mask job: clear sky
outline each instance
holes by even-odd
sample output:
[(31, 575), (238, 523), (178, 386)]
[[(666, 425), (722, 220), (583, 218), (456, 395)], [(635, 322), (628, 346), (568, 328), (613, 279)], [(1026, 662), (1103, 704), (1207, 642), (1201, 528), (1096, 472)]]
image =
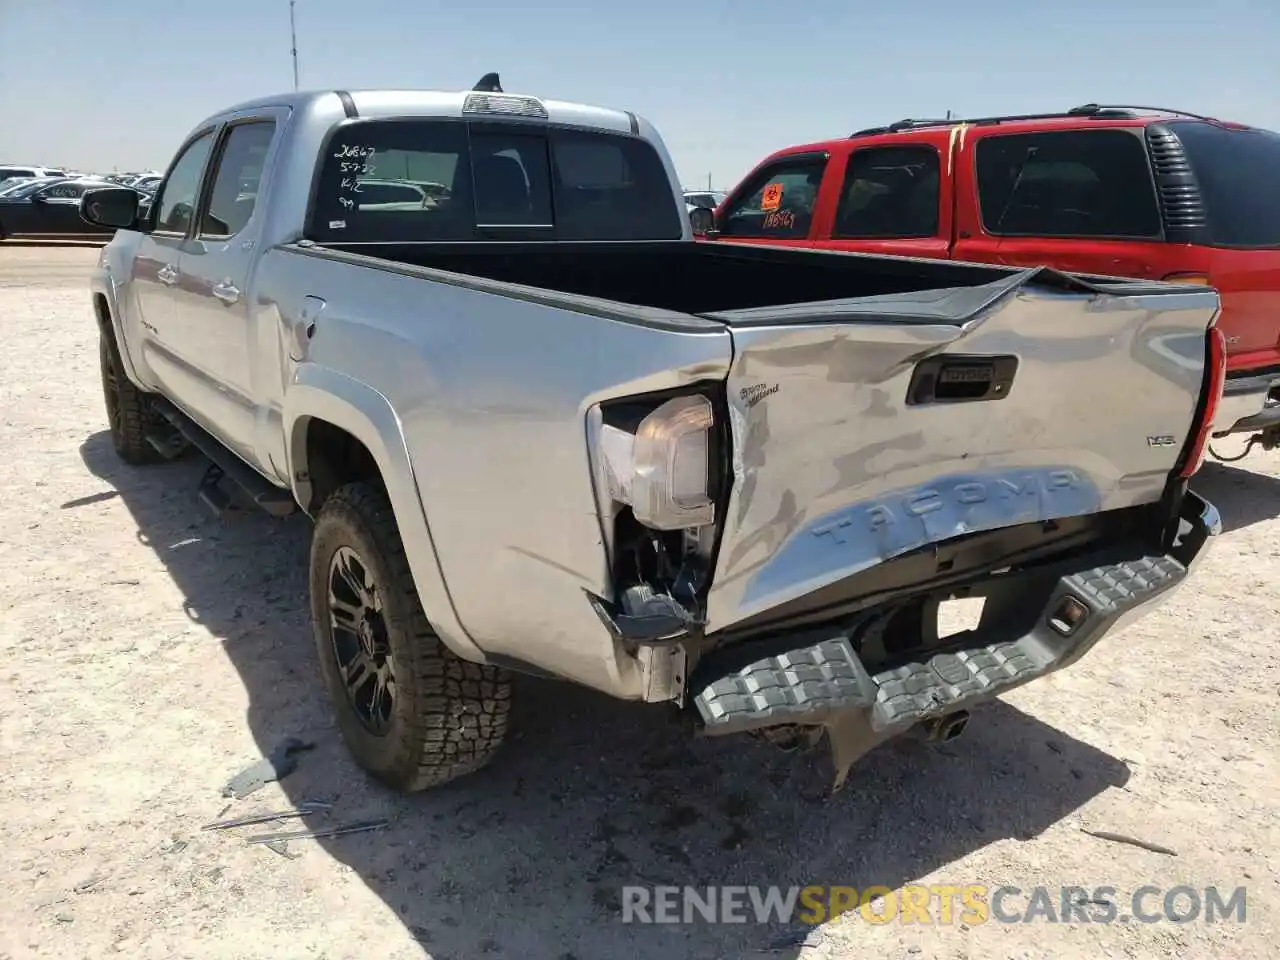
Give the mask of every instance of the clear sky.
[[(653, 0), (638, 2), (362, 0), (297, 0), (296, 13), (302, 89), (390, 87), (469, 88), (487, 71), (499, 71), (505, 89), (634, 110), (659, 126), (687, 185), (729, 187), (764, 155), (777, 148), (908, 117), (1048, 111), (1090, 102), (1153, 104), (1212, 114), (1280, 130), (1280, 0), (1070, 0), (1040, 4), (1032, 0)], [(288, 0), (0, 0), (0, 160), (95, 170), (163, 168), (187, 131), (206, 115), (245, 99), (292, 88)]]

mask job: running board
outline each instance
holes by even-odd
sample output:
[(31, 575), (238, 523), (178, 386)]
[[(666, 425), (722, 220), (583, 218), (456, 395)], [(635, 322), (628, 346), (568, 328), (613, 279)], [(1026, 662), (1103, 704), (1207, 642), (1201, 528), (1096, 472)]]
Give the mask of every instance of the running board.
[(284, 517), (297, 511), (297, 505), (290, 491), (274, 485), (229, 450), (218, 440), (166, 400), (158, 398), (153, 401), (156, 412), (167, 421), (188, 441), (210, 460), (218, 472), (209, 471), (201, 484), (200, 495), (202, 500), (219, 514), (229, 504), (226, 495), (217, 489), (217, 482), (224, 478), (229, 479), (242, 489), (256, 506), (273, 516)]
[(150, 431), (144, 436), (149, 445), (165, 460), (175, 460), (181, 457), (188, 450), (190, 446), (184, 437), (165, 421), (169, 429)]

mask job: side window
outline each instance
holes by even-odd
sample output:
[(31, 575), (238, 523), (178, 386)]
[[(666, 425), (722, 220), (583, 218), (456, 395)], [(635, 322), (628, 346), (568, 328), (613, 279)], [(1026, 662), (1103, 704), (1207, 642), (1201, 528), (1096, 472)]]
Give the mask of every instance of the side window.
[(157, 213), (154, 229), (160, 232), (186, 233), (194, 215), (196, 200), (205, 163), (212, 145), (212, 131), (192, 141), (178, 159), (158, 191), (153, 206)]
[(855, 151), (849, 157), (832, 236), (838, 239), (901, 239), (934, 237), (938, 230), (940, 167), (938, 152), (930, 146), (904, 146), (900, 147), (872, 147)]
[(274, 121), (253, 121), (233, 125), (224, 139), (216, 164), (216, 172), (208, 204), (202, 216), (199, 235), (211, 237), (229, 237), (241, 232), (255, 209), (258, 183), (275, 130)]
[(1060, 237), (1152, 238), (1161, 236), (1161, 219), (1145, 145), (1139, 135), (1119, 128), (989, 136), (977, 142), (975, 163), (983, 228), (991, 235)]
[(782, 161), (758, 172), (726, 208), (717, 225), (722, 236), (796, 239), (808, 237), (818, 192), (828, 159), (815, 157), (801, 160)]

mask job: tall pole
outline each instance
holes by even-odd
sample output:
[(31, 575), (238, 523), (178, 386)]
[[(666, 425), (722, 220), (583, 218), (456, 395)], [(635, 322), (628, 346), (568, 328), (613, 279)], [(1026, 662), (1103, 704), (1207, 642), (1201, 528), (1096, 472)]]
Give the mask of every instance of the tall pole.
[(295, 15), (295, 6), (296, 0), (290, 0), (289, 6), (290, 10), (291, 49), (294, 84), (295, 91), (299, 90), (299, 80)]

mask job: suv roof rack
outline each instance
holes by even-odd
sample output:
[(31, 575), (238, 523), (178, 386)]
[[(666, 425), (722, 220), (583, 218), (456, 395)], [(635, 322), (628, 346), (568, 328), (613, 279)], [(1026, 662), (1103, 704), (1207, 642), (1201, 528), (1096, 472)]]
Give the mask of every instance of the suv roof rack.
[(1149, 106), (1109, 105), (1089, 103), (1061, 112), (967, 118), (941, 119), (918, 119), (908, 118), (886, 125), (862, 129), (850, 134), (850, 138), (897, 132), (914, 129), (963, 124), (974, 125), (990, 125), (1008, 122), (1073, 118), (1112, 119), (1136, 118), (1141, 113), (1160, 113), (1201, 120), (1213, 120), (1209, 117), (1176, 109)]

